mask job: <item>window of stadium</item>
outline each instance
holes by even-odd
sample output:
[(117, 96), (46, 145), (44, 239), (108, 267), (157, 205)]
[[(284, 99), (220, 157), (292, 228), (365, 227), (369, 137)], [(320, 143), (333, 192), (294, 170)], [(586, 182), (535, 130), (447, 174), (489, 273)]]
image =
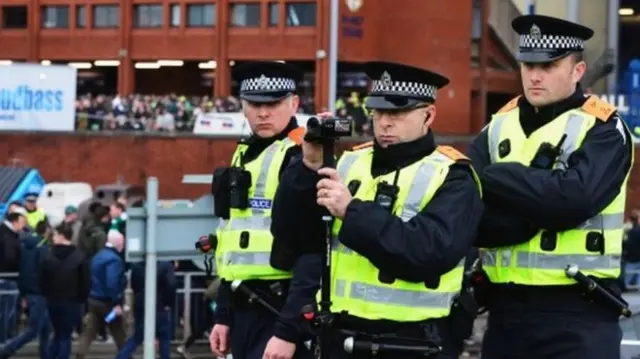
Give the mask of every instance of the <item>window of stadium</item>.
[(180, 27), (181, 19), (181, 8), (180, 4), (171, 4), (170, 7), (170, 27), (175, 28)]
[(41, 15), (42, 27), (46, 29), (60, 29), (69, 27), (69, 7), (65, 5), (60, 5), (56, 6), (41, 6)]
[(230, 13), (231, 15), (230, 23), (232, 27), (260, 27), (260, 4), (249, 4), (235, 3), (231, 5), (231, 9)]
[(291, 3), (286, 5), (287, 26), (292, 27), (297, 27), (316, 26), (316, 3)]
[(142, 5), (134, 5), (134, 18), (133, 24), (135, 28), (153, 28), (162, 27), (163, 23), (163, 16), (162, 5), (148, 4), (144, 4)]
[(93, 28), (117, 28), (119, 25), (119, 5), (93, 5)]
[(23, 5), (18, 5), (14, 6), (2, 6), (1, 12), (2, 14), (2, 27), (6, 29), (23, 29), (27, 28), (28, 20), (28, 15), (27, 6)]
[(86, 7), (83, 5), (80, 5), (76, 6), (76, 28), (78, 28), (82, 29), (86, 27)]
[(268, 26), (271, 27), (277, 27), (277, 26), (279, 22), (279, 8), (278, 3), (270, 3), (268, 4), (269, 16), (269, 22)]
[(216, 24), (217, 10), (215, 4), (191, 4), (187, 6), (187, 27), (214, 27)]

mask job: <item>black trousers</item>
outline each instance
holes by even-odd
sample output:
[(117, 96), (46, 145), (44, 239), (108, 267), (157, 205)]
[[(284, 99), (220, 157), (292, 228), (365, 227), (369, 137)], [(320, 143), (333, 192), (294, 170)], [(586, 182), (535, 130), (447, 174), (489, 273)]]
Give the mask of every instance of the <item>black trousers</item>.
[(511, 299), (502, 301), (496, 308), (492, 307), (488, 321), (488, 326), (483, 342), (482, 359), (589, 359), (620, 358), (620, 344), (622, 336), (617, 314), (601, 303), (589, 302), (578, 296), (564, 296), (553, 302), (541, 298), (521, 301)]

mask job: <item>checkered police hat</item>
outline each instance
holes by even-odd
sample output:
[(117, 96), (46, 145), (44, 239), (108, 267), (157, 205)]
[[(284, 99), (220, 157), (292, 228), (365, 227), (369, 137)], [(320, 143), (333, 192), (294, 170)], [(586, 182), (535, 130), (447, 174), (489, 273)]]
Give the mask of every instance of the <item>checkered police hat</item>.
[(563, 57), (573, 52), (580, 52), (584, 50), (584, 43), (593, 36), (593, 30), (581, 25), (561, 19), (539, 15), (526, 15), (515, 18), (512, 22), (513, 29), (520, 35), (519, 50), (517, 56), (518, 61), (533, 63), (541, 63), (550, 62)]
[(430, 71), (407, 65), (388, 62), (377, 61), (365, 63), (365, 71), (372, 81), (370, 92), (365, 105), (369, 108), (376, 109), (410, 109), (428, 102), (432, 103), (436, 100), (438, 90), (448, 84), (449, 80), (441, 75)]
[(297, 84), (301, 77), (301, 71), (289, 64), (279, 62), (259, 61), (242, 64), (234, 67), (232, 73), (232, 77), (239, 85), (239, 92), (241, 98), (254, 103), (268, 103), (278, 101), (288, 96), (296, 91)]

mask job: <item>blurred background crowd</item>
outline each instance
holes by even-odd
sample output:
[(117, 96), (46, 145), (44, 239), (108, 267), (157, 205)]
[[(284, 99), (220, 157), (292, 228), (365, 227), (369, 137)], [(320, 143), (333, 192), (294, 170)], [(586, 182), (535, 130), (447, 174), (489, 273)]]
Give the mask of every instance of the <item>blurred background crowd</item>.
[[(238, 112), (242, 110), (242, 103), (238, 98), (231, 96), (224, 98), (213, 98), (206, 96), (185, 96), (176, 94), (158, 95), (151, 95), (133, 94), (128, 96), (99, 94), (95, 95), (87, 94), (79, 98), (76, 102), (76, 129), (92, 131), (127, 131), (191, 133), (198, 118), (208, 113)], [(336, 116), (354, 120), (356, 133), (360, 135), (368, 133), (370, 126), (370, 121), (363, 106), (363, 95), (353, 91), (347, 96), (339, 97), (336, 103)], [(298, 113), (315, 114), (316, 110), (312, 98), (302, 97)]]

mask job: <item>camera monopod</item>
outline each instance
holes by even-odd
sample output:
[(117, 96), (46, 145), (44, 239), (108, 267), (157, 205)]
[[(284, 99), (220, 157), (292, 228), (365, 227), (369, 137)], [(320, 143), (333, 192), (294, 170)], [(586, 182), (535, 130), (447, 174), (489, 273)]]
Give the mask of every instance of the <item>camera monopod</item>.
[[(323, 264), (321, 276), (321, 296), (319, 304), (319, 310), (315, 313), (306, 313), (305, 317), (313, 322), (319, 330), (319, 338), (320, 359), (329, 359), (331, 348), (331, 327), (333, 320), (333, 315), (331, 312), (331, 254), (332, 230), (333, 218), (330, 213), (326, 208), (322, 208), (322, 219), (325, 224), (325, 249), (323, 255)], [(324, 137), (317, 131), (309, 131), (305, 137), (305, 141), (322, 144), (323, 158), (323, 168), (336, 168), (334, 145), (335, 147), (335, 139)], [(310, 118), (307, 124), (308, 129), (316, 129), (321, 126), (320, 121), (316, 118)]]
[[(321, 299), (319, 304), (320, 310), (315, 319), (320, 331), (319, 335), (320, 359), (329, 359), (331, 348), (331, 327), (333, 320), (333, 315), (331, 312), (331, 287), (332, 233), (333, 218), (326, 208), (323, 211), (322, 219), (325, 224), (325, 250), (323, 256), (323, 264), (321, 278)], [(336, 166), (334, 155), (334, 150), (335, 140), (330, 139), (326, 139), (322, 141), (323, 149), (323, 167), (328, 168), (335, 168)]]

